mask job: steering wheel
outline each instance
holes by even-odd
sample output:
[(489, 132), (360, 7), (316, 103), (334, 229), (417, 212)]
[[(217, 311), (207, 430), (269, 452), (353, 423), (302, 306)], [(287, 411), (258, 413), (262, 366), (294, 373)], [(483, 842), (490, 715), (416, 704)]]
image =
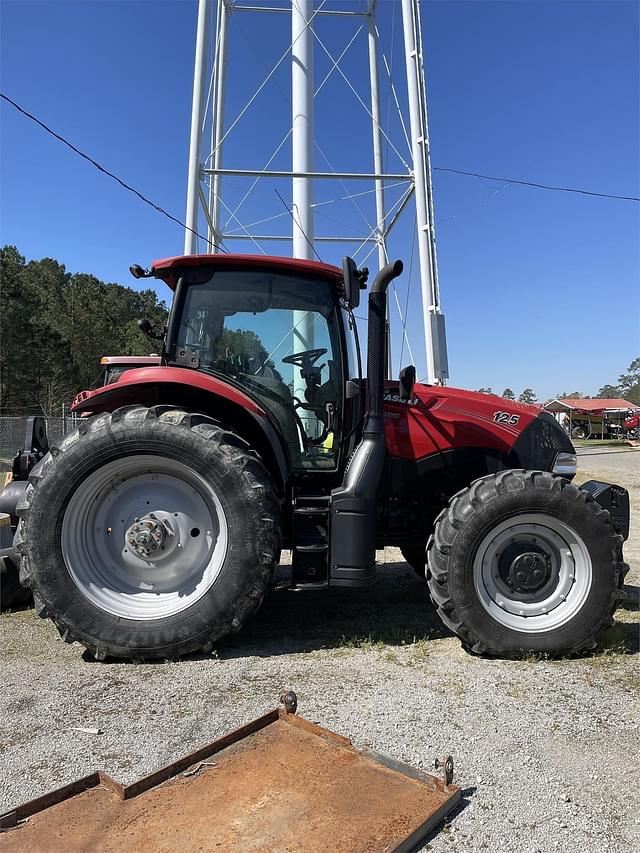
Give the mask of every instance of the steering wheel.
[(315, 348), (304, 351), (297, 352), (282, 358), (282, 362), (291, 364), (297, 366), (306, 371), (308, 368), (313, 366), (321, 356), (327, 353), (327, 348)]

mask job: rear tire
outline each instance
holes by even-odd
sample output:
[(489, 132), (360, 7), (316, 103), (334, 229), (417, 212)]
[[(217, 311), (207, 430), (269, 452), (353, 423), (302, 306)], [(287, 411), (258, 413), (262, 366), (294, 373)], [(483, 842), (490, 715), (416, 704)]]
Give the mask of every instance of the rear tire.
[(515, 658), (530, 653), (562, 655), (595, 649), (597, 632), (610, 623), (622, 595), (623, 579), (629, 567), (621, 561), (622, 537), (616, 533), (609, 514), (586, 493), (566, 480), (545, 472), (509, 470), (479, 479), (453, 497), (448, 507), (439, 515), (427, 547), (427, 577), (431, 598), (445, 624), (458, 635), (467, 649), (475, 653)]
[(19, 514), (20, 581), (32, 589), (37, 613), (54, 621), (65, 642), (80, 641), (96, 658), (173, 659), (194, 651), (211, 651), (216, 640), (239, 628), (259, 608), (273, 573), (280, 546), (279, 507), (270, 476), (243, 439), (219, 427), (207, 417), (164, 406), (133, 406), (92, 417), (48, 454), (30, 480)]

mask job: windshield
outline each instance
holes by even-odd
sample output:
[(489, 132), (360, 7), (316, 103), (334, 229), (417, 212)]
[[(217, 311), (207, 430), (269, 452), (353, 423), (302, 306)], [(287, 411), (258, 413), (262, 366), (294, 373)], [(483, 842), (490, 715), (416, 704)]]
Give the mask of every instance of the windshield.
[(105, 378), (104, 384), (110, 384), (117, 381), (121, 375), (125, 371), (145, 365), (127, 364), (116, 365), (118, 364), (107, 365), (107, 367), (104, 374)]
[(98, 377), (90, 386), (91, 389), (102, 387), (116, 382), (124, 371), (139, 367), (148, 366), (145, 364), (129, 364), (109, 364), (101, 371)]
[(201, 284), (190, 284), (186, 291), (177, 344), (197, 354), (201, 369), (229, 376), (275, 416), (287, 441), (294, 467), (334, 467), (337, 461), (333, 440), (339, 426), (343, 392), (340, 341), (337, 316), (330, 282), (262, 271), (223, 270), (215, 272), (209, 280)]

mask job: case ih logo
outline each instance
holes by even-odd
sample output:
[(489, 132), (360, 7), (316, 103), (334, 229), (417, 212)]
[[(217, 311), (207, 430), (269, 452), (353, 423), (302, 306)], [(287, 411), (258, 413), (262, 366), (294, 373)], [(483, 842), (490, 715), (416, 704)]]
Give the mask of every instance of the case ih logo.
[(384, 401), (391, 402), (404, 405), (415, 406), (419, 404), (419, 397), (414, 397), (406, 400), (402, 399), (399, 395), (388, 393), (384, 395)]

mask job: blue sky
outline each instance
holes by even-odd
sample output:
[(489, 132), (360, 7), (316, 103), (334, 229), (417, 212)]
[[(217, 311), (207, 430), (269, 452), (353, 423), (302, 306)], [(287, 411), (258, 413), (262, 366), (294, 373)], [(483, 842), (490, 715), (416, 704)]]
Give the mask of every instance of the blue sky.
[[(640, 204), (498, 184), (437, 171), (433, 174), (442, 303), (446, 315), (452, 384), (464, 387), (533, 388), (541, 399), (573, 389), (594, 394), (604, 382), (613, 382), (640, 350)], [(634, 2), (517, 2), (439, 0), (422, 4), (433, 165), (625, 195), (640, 195), (639, 5)], [(192, 1), (76, 2), (5, 0), (0, 4), (2, 90), (106, 166), (180, 218), (184, 216), (196, 5)], [(0, 242), (13, 243), (29, 258), (56, 257), (72, 271), (89, 271), (103, 279), (131, 284), (128, 265), (182, 252), (182, 230), (131, 196), (4, 103), (0, 106), (2, 190), (0, 214)], [(232, 24), (227, 115), (233, 117), (289, 41), (285, 15), (236, 15)], [(335, 74), (317, 98), (316, 127), (319, 144), (336, 169), (368, 170), (371, 148), (366, 114)], [(289, 124), (287, 64), (228, 140), (226, 165), (260, 167)], [(381, 40), (400, 89), (403, 84), (399, 0), (380, 0)], [(327, 234), (337, 228), (330, 215), (357, 231), (365, 225), (350, 201), (319, 209), (316, 232)], [(357, 39), (344, 66), (353, 85), (367, 99), (368, 70), (364, 32)], [(263, 186), (241, 213), (243, 222), (284, 212), (273, 186)], [(355, 30), (352, 19), (323, 19), (317, 28), (325, 44), (338, 54)], [(408, 327), (420, 374), (424, 363), (414, 261)], [(391, 253), (410, 260), (412, 227), (410, 211), (390, 242)], [(404, 157), (403, 136), (392, 109), (388, 133)], [(330, 66), (320, 47), (316, 48), (316, 80), (320, 81)], [(239, 180), (225, 190), (230, 204), (243, 193)], [(340, 262), (340, 247), (321, 250), (324, 260)], [(396, 363), (400, 346), (397, 313), (392, 309)], [(274, 167), (287, 168), (291, 150), (285, 145)], [(409, 279), (405, 274), (397, 292), (404, 307)], [(395, 172), (401, 162), (390, 149), (387, 166)], [(366, 218), (371, 219), (371, 196), (360, 203)], [(317, 202), (337, 190), (318, 186)], [(283, 233), (290, 225), (285, 216), (273, 224)], [(383, 74), (383, 113), (386, 117), (388, 95)], [(291, 191), (282, 183), (278, 189), (288, 201)], [(318, 152), (316, 168), (327, 166)], [(246, 243), (231, 246), (247, 252)]]

